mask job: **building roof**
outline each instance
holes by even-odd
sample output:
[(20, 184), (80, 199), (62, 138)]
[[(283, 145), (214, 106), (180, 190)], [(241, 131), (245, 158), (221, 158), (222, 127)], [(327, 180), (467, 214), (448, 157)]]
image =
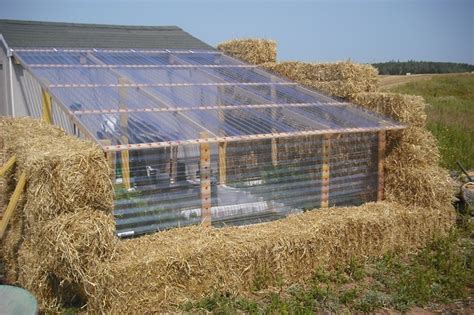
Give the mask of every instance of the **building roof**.
[[(14, 50), (14, 56), (51, 94), (65, 112), (95, 140), (104, 145), (104, 151), (116, 150), (143, 149), (185, 144), (199, 144), (204, 132), (208, 142), (222, 142), (328, 134), (337, 133), (368, 132), (404, 128), (395, 121), (299, 86), (295, 83), (279, 77), (216, 51), (191, 50), (61, 49), (27, 48)], [(127, 143), (122, 142), (125, 134), (128, 138)], [(108, 140), (108, 144), (101, 143), (103, 139)], [(127, 128), (120, 123), (127, 121)]]
[(0, 32), (3, 36), (10, 47), (48, 47), (101, 48), (164, 49), (214, 49), (213, 47), (194, 37), (177, 26), (132, 26), (66, 23), (11, 20), (0, 19)]

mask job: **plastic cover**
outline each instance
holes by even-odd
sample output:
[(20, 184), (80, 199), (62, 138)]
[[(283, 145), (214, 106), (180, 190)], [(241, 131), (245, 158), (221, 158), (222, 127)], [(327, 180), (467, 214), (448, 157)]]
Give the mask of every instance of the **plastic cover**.
[[(159, 50), (31, 49), (15, 49), (14, 55), (53, 98), (53, 119), (72, 134), (83, 133), (102, 145), (114, 170), (112, 175), (116, 190), (115, 213), (119, 236), (138, 234), (202, 222), (205, 208), (213, 224), (218, 225), (260, 222), (319, 207), (327, 200), (327, 206), (360, 204), (377, 198), (378, 182), (378, 131), (404, 128), (399, 123), (348, 103), (305, 88), (287, 80), (227, 56), (217, 51)], [(203, 144), (207, 144), (208, 156), (203, 160)], [(328, 172), (329, 184), (324, 184), (324, 172)], [(203, 170), (203, 163), (209, 163), (209, 170)]]

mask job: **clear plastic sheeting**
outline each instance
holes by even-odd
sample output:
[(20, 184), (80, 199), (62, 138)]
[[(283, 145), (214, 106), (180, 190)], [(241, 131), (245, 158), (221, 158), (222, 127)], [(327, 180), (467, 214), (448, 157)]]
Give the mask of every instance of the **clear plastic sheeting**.
[(34, 116), (41, 116), (40, 96), (41, 89), (53, 97), (53, 121), (72, 134), (92, 139), (104, 148), (111, 167), (116, 196), (115, 207), (118, 234), (122, 236), (139, 234), (204, 222), (220, 225), (260, 222), (283, 217), (291, 213), (336, 205), (352, 205), (374, 200), (380, 195), (383, 145), (381, 133), (388, 130), (404, 128), (397, 122), (342, 101), (316, 92), (216, 51), (153, 50), (41, 49), (19, 49), (14, 49), (14, 57), (29, 71), (23, 85)]

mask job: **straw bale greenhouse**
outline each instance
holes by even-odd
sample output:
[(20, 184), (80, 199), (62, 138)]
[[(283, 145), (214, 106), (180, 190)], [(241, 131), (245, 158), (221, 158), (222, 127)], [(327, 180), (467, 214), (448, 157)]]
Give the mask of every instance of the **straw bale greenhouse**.
[(354, 205), (383, 199), (384, 184), (385, 132), (389, 130), (404, 128), (398, 122), (340, 100), (309, 89), (253, 65), (245, 63), (211, 48), (133, 47), (125, 42), (120, 47), (95, 48), (70, 45), (66, 47), (24, 47), (20, 44), (10, 48), (14, 61), (24, 72), (19, 82), (29, 114), (60, 126), (70, 134), (91, 140), (101, 146), (108, 160), (115, 191), (114, 212), (117, 234), (123, 237), (194, 224), (217, 225), (243, 225), (281, 218), (289, 214), (323, 207)]

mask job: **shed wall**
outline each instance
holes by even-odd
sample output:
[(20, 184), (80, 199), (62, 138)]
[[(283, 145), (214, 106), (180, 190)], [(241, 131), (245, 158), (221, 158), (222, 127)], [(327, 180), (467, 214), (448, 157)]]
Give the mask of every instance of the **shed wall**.
[[(201, 155), (202, 151), (198, 145), (186, 145), (157, 149), (126, 151), (129, 157), (130, 189), (126, 189), (122, 160), (124, 153), (112, 153), (116, 170), (114, 175), (116, 192), (115, 211), (118, 234), (124, 236), (152, 232), (179, 226), (201, 223), (207, 215), (203, 212), (208, 201), (209, 211), (208, 216), (213, 226), (240, 225), (263, 222), (284, 217), (291, 213), (296, 213), (321, 207), (355, 205), (377, 200), (378, 180), (378, 133), (358, 133), (354, 134), (323, 136), (313, 136), (245, 141), (209, 145), (209, 162)], [(205, 162), (209, 163), (210, 171), (207, 179), (202, 166)]]

